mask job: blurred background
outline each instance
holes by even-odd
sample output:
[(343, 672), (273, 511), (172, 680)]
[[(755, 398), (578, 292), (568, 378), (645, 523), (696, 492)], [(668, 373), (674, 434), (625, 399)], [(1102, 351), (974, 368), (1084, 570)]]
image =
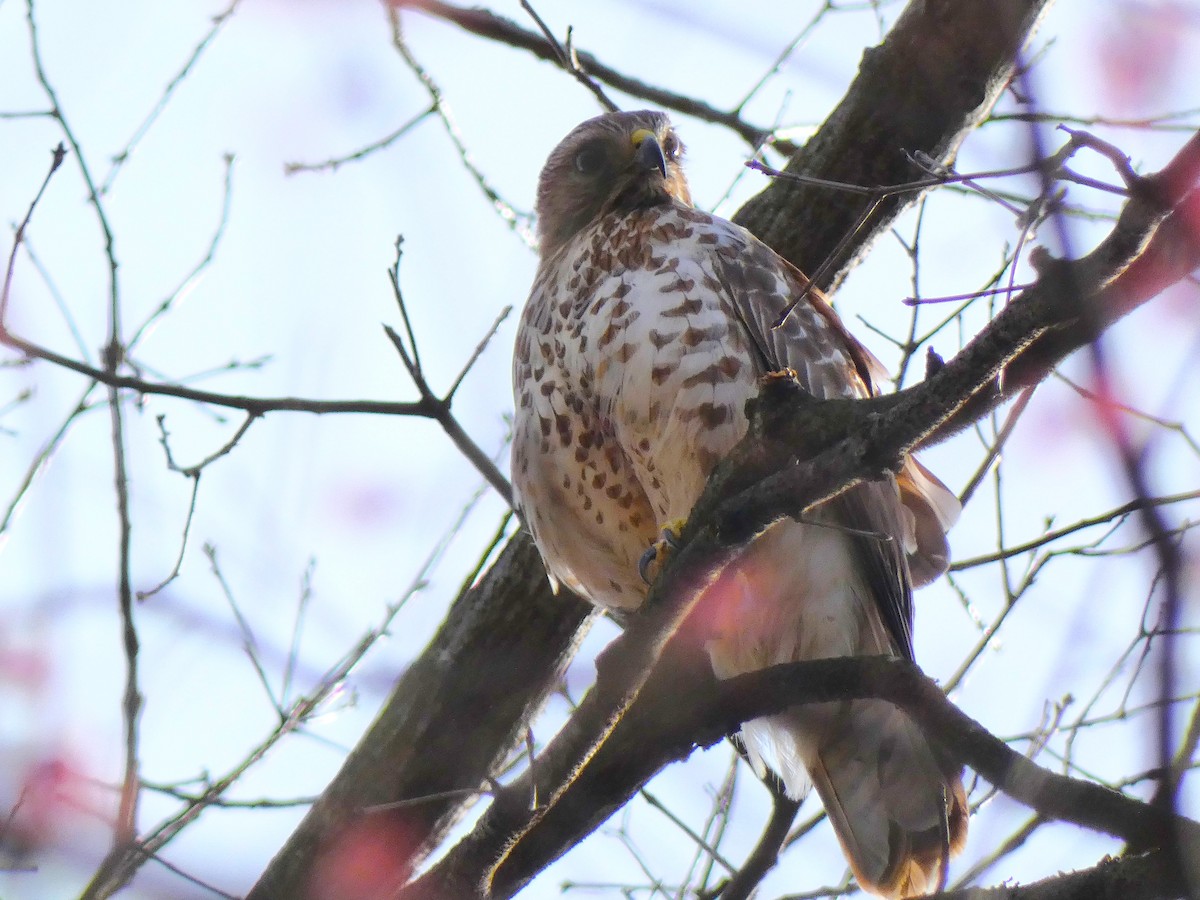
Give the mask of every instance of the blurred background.
[[(130, 374), (235, 396), (400, 401), (418, 396), (381, 325), (403, 326), (387, 274), (403, 235), (399, 277), (424, 371), (435, 392), (449, 388), (504, 308), (523, 304), (537, 260), (529, 239), (535, 180), (547, 153), (576, 122), (600, 112), (592, 96), (551, 64), (412, 11), (401, 14), (405, 45), (440, 91), (441, 107), (395, 46), (385, 6), (366, 0), (272, 0), (94, 3), (0, 0), (0, 209), (13, 230), (24, 217), (68, 128), (76, 144), (42, 196), (13, 266), (6, 326), (17, 336), (99, 368), (116, 293)], [(139, 643), (141, 834), (152, 832), (273, 736), (282, 708), (316, 689), (367, 633), (395, 618), (309, 722), (276, 742), (231, 788), (138, 873), (129, 898), (236, 896), (246, 892), (368, 725), (397, 675), (420, 651), (501, 526), (507, 508), (433, 422), (415, 417), (275, 411), (256, 421), (194, 481), (180, 472), (226, 447), (244, 423), (240, 411), (168, 397), (127, 395), (123, 404), (132, 572)], [(1149, 663), (1161, 600), (1160, 573), (1137, 522), (1109, 514), (1133, 497), (1094, 401), (1088, 361), (1077, 357), (1037, 390), (950, 537), (962, 569), (917, 595), (917, 658), (966, 712), (1049, 767), (1150, 795), (1157, 758), (1158, 686)], [(9, 900), (77, 895), (109, 848), (125, 757), (125, 664), (118, 592), (119, 527), (111, 419), (104, 390), (79, 373), (5, 349), (0, 361), (0, 895)], [(903, 7), (900, 2), (537, 2), (545, 23), (620, 72), (704, 101), (801, 142), (843, 96), (865, 49), (879, 42)], [(1144, 173), (1163, 166), (1200, 122), (1200, 7), (1189, 1), (1059, 0), (1026, 54), (1038, 109), (1115, 142)], [(1183, 282), (1103, 338), (1116, 413), (1138, 442), (1152, 494), (1185, 496), (1162, 507), (1186, 558), (1175, 733), (1182, 734), (1198, 701), (1196, 519), (1200, 512), (1200, 333), (1196, 282)], [(1060, 250), (1054, 227), (1029, 236), (1010, 207), (973, 191), (940, 189), (903, 218), (841, 288), (835, 302), (854, 332), (896, 372), (913, 318), (905, 297), (946, 298), (1030, 278), (1029, 248)], [(687, 896), (696, 841), (642, 797), (532, 883), (524, 896)], [(1030, 812), (979, 784), (971, 799), (984, 802), (951, 880), (995, 853), (1003, 858), (980, 881), (1027, 880), (1094, 863), (1120, 843), (1066, 825), (1025, 828)], [(702, 832), (720, 796), (731, 812), (721, 854), (737, 862), (753, 845), (770, 804), (765, 790), (719, 746), (665, 772), (648, 789), (677, 819)], [(742, 166), (753, 150), (725, 128), (676, 113), (696, 204), (728, 216), (767, 182)], [(470, 367), (452, 409), (472, 439), (506, 471), (513, 313)], [(960, 152), (959, 172), (990, 171), (1028, 162), (1032, 126), (1011, 116), (1028, 108), (1009, 95)], [(841, 889), (845, 863), (823, 828), (791, 850), (761, 895)], [(1004, 302), (997, 297), (920, 306), (916, 332), (947, 358)], [(1009, 411), (924, 454), (924, 461), (957, 492), (979, 473)], [(1083, 253), (1107, 233), (1122, 197), (1073, 184), (1065, 199), (1072, 250)], [(565, 695), (578, 700), (593, 677), (591, 658), (616, 632), (602, 621), (567, 674)], [(1032, 176), (986, 183), (1018, 207), (1038, 192)], [(1095, 517), (1099, 523), (998, 561), (974, 562)], [(1117, 184), (1109, 162), (1083, 152), (1076, 171)], [(533, 730), (545, 742), (570, 708), (561, 696)], [(516, 0), (495, 0), (490, 9), (536, 30)], [(1183, 812), (1200, 815), (1195, 776), (1184, 779)], [(1066, 138), (1038, 125), (1051, 149)], [(626, 109), (648, 104), (611, 91)], [(82, 166), (100, 196), (101, 223)]]

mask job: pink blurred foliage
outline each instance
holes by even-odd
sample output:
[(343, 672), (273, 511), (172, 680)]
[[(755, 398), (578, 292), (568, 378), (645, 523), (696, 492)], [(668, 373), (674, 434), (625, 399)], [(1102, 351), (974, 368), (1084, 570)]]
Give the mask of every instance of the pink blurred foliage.
[(1176, 80), (1184, 55), (1189, 34), (1193, 35), (1200, 26), (1200, 9), (1190, 0), (1129, 0), (1116, 6), (1114, 13), (1099, 25), (1094, 58), (1099, 69), (1100, 83), (1114, 113), (1140, 115), (1157, 106)]
[(417, 837), (404, 816), (392, 810), (365, 814), (343, 829), (323, 850), (313, 872), (306, 896), (312, 900), (357, 900), (385, 896), (405, 881), (410, 873), (403, 861), (411, 857)]
[(61, 748), (53, 753), (33, 761), (24, 772), (17, 797), (4, 819), (0, 821), (0, 844), (6, 856), (18, 861), (40, 849), (61, 843), (65, 833), (83, 816), (91, 818), (99, 813), (94, 802), (94, 784), (77, 761)]
[[(1200, 281), (1194, 272), (1192, 276), (1169, 288), (1159, 303), (1165, 312), (1180, 320), (1179, 324), (1195, 325), (1197, 318), (1196, 313), (1200, 300)], [(1200, 203), (1183, 203), (1178, 208), (1180, 223), (1186, 230), (1193, 245), (1200, 244)]]
[(14, 687), (33, 696), (42, 694), (47, 685), (51, 669), (43, 648), (28, 648), (15, 646), (10, 636), (0, 629), (0, 687), (5, 688)]
[(334, 486), (327, 499), (330, 511), (338, 522), (348, 527), (369, 530), (374, 530), (401, 519), (405, 506), (403, 495), (393, 487), (366, 480), (347, 479)]

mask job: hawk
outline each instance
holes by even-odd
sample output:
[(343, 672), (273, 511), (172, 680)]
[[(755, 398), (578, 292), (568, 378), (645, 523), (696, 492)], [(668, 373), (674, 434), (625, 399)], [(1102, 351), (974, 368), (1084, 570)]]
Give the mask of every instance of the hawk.
[[(515, 421), (512, 475), (517, 505), (553, 579), (605, 609), (633, 610), (647, 594), (638, 563), (661, 535), (687, 517), (713, 468), (747, 432), (745, 406), (766, 374), (790, 368), (807, 391), (817, 398), (861, 398), (876, 394), (886, 372), (799, 271), (741, 227), (693, 207), (681, 166), (683, 146), (664, 113), (644, 111), (609, 113), (580, 124), (549, 154), (536, 196), (541, 261), (518, 329), (514, 362)], [(717, 580), (727, 595), (707, 647), (717, 677), (727, 677), (779, 663), (842, 656), (892, 654), (912, 660), (912, 587), (935, 579), (949, 564), (945, 533), (959, 512), (957, 500), (911, 457), (897, 476), (853, 487), (798, 522), (787, 518), (770, 526), (738, 553), (733, 577)], [(799, 706), (741, 727), (748, 757), (760, 775), (769, 764), (797, 800), (814, 784), (860, 885), (884, 897), (917, 896), (935, 889), (947, 857), (965, 841), (968, 812), (959, 767), (934, 750), (908, 716), (884, 701), (867, 700)]]

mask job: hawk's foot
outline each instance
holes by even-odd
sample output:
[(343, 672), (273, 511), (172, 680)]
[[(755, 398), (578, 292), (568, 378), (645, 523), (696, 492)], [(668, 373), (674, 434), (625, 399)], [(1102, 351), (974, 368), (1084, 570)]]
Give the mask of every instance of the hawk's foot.
[(671, 553), (680, 547), (680, 536), (686, 523), (686, 518), (679, 518), (667, 522), (661, 529), (659, 539), (652, 544), (641, 557), (638, 564), (638, 570), (642, 579), (647, 585), (651, 585), (657, 578)]

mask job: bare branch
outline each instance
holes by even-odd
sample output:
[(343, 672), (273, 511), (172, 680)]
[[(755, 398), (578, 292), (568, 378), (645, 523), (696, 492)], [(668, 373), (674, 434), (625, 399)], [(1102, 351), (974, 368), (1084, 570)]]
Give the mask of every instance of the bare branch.
[[(771, 142), (771, 132), (743, 121), (737, 111), (727, 112), (716, 109), (702, 100), (682, 95), (654, 86), (618, 72), (597, 59), (592, 53), (576, 50), (575, 56), (583, 70), (605, 84), (658, 106), (729, 128), (754, 149)], [(399, 8), (410, 8), (450, 22), (473, 34), (528, 51), (539, 58), (551, 62), (560, 62), (553, 44), (541, 36), (485, 9), (460, 7), (437, 0), (393, 0), (393, 5)], [(791, 142), (779, 141), (776, 146), (785, 154), (795, 149)]]
[(800, 805), (781, 792), (775, 790), (772, 794), (772, 812), (769, 820), (753, 851), (736, 873), (721, 889), (719, 895), (722, 900), (747, 900), (766, 874), (776, 864)]
[(451, 412), (451, 400), (466, 375), (512, 307), (503, 309), (492, 327), (477, 345), (447, 394), (441, 398), (434, 394), (423, 374), (416, 340), (412, 330), (399, 280), (399, 269), (402, 252), (402, 238), (396, 240), (396, 257), (389, 274), (394, 296), (408, 335), (408, 344), (389, 326), (384, 326), (385, 332), (397, 351), (425, 407), (431, 410), (431, 417), (437, 421), (458, 449), (511, 507), (513, 502), (512, 486), (496, 465), (469, 436)]
[(1200, 490), (1160, 497), (1135, 499), (1106, 512), (1048, 532), (1040, 537), (1024, 543), (1004, 548), (1002, 551), (957, 561), (951, 565), (950, 571), (961, 571), (1032, 551), (1076, 532), (1100, 525), (1123, 519), (1147, 504), (1158, 505), (1168, 505), (1200, 499)]
[(278, 411), (304, 412), (318, 415), (355, 413), (360, 414), (435, 417), (435, 411), (422, 402), (404, 402), (361, 400), (324, 400), (288, 397), (264, 398), (219, 393), (113, 373), (67, 357), (11, 334), (0, 334), (0, 343), (20, 351), (31, 358), (44, 360), (60, 367), (74, 371), (110, 388), (132, 391), (136, 394), (166, 396), (243, 411), (255, 416)]
[(13, 243), (6, 268), (2, 291), (0, 291), (0, 334), (7, 333), (6, 322), (8, 305), (15, 266), (16, 256), (33, 214), (53, 175), (59, 168), (65, 158), (66, 152), (64, 145), (60, 142), (54, 150), (50, 167), (40, 187), (32, 200), (24, 218), (15, 231)]
[(276, 697), (262, 663), (258, 645), (249, 623), (242, 612), (233, 592), (218, 563), (216, 548), (210, 544), (205, 544), (204, 553), (209, 561), (211, 570), (219, 585), (222, 593), (233, 614), (242, 638), (242, 647), (254, 670), (266, 696), (282, 720), (286, 721), (287, 715), (280, 702)]
[(392, 44), (429, 94), (433, 109), (442, 122), (446, 132), (457, 152), (461, 162), (497, 213), (529, 247), (536, 247), (536, 239), (530, 226), (531, 215), (522, 213), (500, 195), (476, 164), (463, 139), (461, 132), (439, 87), (428, 72), (416, 59), (404, 38), (398, 6), (390, 3), (385, 3), (392, 32)]
[(386, 148), (409, 133), (415, 127), (437, 111), (437, 105), (434, 104), (422, 111), (389, 134), (378, 140), (346, 155), (328, 159), (322, 162), (310, 163), (293, 162), (285, 164), (284, 170), (288, 176), (304, 172), (330, 171), (335, 172), (344, 164), (361, 160), (378, 151)]
[(99, 190), (100, 194), (107, 194), (120, 171), (153, 125), (169, 104), (175, 92), (193, 70), (201, 57), (236, 11), (243, 0), (231, 0), (228, 7), (213, 17), (211, 28), (196, 46), (177, 74), (168, 82), (161, 97), (132, 135), (123, 148), (113, 159), (108, 173)]

